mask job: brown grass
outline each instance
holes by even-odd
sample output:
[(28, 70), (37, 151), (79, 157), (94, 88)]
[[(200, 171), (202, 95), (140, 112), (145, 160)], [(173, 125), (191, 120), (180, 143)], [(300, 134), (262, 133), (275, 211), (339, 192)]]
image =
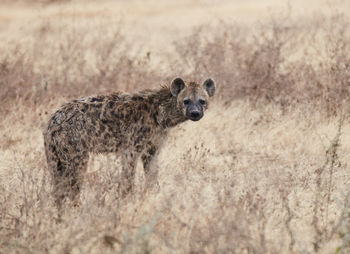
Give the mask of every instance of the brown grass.
[[(350, 48), (349, 20), (341, 13), (308, 17), (291, 15), (290, 10), (254, 25), (218, 21), (212, 25), (201, 25), (179, 40), (175, 34), (163, 51), (154, 52), (144, 41), (129, 34), (130, 24), (121, 19), (108, 15), (89, 17), (72, 15), (63, 17), (62, 8), (49, 6), (44, 8), (57, 8), (57, 15), (40, 17), (23, 27), (22, 33), (0, 34), (0, 117), (0, 253), (348, 253), (350, 246), (349, 186), (350, 176), (349, 166), (350, 134), (349, 116)], [(65, 100), (86, 95), (121, 90), (132, 91), (157, 86), (180, 74), (188, 79), (193, 78), (200, 81), (209, 76), (213, 77), (219, 86), (216, 101), (203, 119), (199, 123), (187, 122), (172, 131), (158, 159), (160, 191), (143, 192), (144, 176), (138, 165), (135, 194), (121, 201), (116, 195), (120, 169), (119, 159), (112, 155), (97, 155), (90, 160), (88, 173), (83, 188), (80, 207), (67, 206), (61, 223), (57, 221), (57, 212), (54, 206), (43, 146), (42, 131), (50, 113)]]

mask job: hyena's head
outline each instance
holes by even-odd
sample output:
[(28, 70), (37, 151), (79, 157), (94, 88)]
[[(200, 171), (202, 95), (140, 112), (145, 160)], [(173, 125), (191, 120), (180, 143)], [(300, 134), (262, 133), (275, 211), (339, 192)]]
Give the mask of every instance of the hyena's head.
[(202, 85), (192, 82), (186, 84), (181, 78), (177, 78), (172, 81), (170, 89), (173, 96), (177, 98), (177, 106), (180, 111), (189, 119), (193, 121), (197, 121), (201, 119), (204, 115), (204, 111), (208, 108), (209, 101), (208, 99), (214, 95), (215, 91), (215, 82), (210, 78), (205, 80)]

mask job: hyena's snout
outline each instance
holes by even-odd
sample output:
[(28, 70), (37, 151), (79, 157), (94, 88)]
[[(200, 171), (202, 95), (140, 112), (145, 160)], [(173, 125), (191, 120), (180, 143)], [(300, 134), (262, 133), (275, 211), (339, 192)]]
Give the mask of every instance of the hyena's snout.
[(187, 118), (188, 118), (193, 121), (197, 121), (200, 120), (203, 116), (203, 107), (200, 105), (193, 104), (188, 107), (187, 106), (186, 114)]

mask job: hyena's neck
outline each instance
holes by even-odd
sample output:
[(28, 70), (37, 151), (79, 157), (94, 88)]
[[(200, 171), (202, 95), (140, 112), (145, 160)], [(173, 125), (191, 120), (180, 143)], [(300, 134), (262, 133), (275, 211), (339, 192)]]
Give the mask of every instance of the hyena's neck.
[(187, 119), (183, 114), (178, 108), (177, 105), (177, 101), (176, 97), (172, 96), (171, 92), (170, 92), (169, 88), (162, 88), (156, 92), (156, 96), (154, 96), (158, 99), (156, 103), (157, 117), (157, 122), (161, 127), (166, 128), (173, 127), (187, 120)]

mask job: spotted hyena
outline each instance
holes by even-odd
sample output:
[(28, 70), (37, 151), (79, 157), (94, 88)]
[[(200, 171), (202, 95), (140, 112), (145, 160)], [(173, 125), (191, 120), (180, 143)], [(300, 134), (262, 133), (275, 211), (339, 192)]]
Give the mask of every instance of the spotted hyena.
[(121, 191), (124, 196), (132, 190), (135, 168), (138, 157), (142, 160), (147, 184), (151, 183), (157, 176), (156, 168), (151, 167), (152, 159), (161, 145), (169, 129), (187, 120), (197, 121), (201, 119), (209, 104), (208, 99), (215, 94), (215, 82), (211, 79), (205, 80), (202, 85), (192, 82), (187, 84), (180, 78), (175, 78), (169, 86), (153, 90), (145, 90), (134, 94), (118, 93), (78, 99), (65, 104), (51, 116), (44, 137), (46, 155), (49, 169), (52, 175), (55, 199), (58, 207), (66, 196), (74, 200), (78, 196), (83, 176), (86, 171), (90, 153), (118, 153), (122, 160), (122, 178)]

